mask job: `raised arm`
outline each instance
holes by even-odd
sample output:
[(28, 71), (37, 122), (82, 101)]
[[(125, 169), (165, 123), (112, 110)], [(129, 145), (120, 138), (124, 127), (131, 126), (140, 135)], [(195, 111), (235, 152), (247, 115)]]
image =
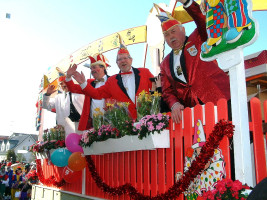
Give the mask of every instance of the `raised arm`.
[(202, 13), (199, 4), (192, 0), (177, 0), (180, 1), (184, 6), (184, 8), (187, 12), (193, 19), (196, 24), (198, 32), (200, 36), (202, 41), (206, 41), (207, 40), (206, 23), (206, 18)]

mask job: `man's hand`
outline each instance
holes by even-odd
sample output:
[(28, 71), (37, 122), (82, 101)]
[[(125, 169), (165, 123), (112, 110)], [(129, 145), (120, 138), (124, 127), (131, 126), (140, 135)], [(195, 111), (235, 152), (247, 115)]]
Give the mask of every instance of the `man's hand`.
[(172, 108), (171, 115), (172, 119), (176, 124), (180, 122), (182, 119), (182, 110), (184, 110), (184, 106), (177, 102), (177, 104), (176, 102)]
[(76, 72), (77, 68), (77, 65), (75, 64), (71, 65), (70, 64), (69, 70), (68, 68), (66, 78), (71, 78), (71, 76), (73, 76), (77, 71)]
[(46, 94), (49, 95), (50, 95), (57, 91), (58, 90), (56, 90), (54, 85), (48, 85), (48, 88)]
[(73, 75), (73, 78), (80, 84), (84, 83), (86, 80), (84, 75), (83, 72), (80, 73), (76, 71), (75, 72)]

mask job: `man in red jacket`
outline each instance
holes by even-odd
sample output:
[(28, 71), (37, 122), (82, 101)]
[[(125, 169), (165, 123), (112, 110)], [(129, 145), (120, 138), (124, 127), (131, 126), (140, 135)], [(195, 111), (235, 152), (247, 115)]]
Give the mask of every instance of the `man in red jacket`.
[[(107, 62), (107, 60), (104, 55), (100, 54), (97, 54), (93, 56), (89, 56), (91, 62), (90, 66), (92, 77), (93, 75), (94, 79), (88, 79), (87, 81), (83, 81), (87, 84), (92, 86), (90, 87), (96, 88), (100, 87), (105, 84), (107, 80), (109, 77), (106, 70), (109, 65)], [(82, 130), (80, 131), (86, 130), (92, 127), (92, 122), (93, 114), (96, 108), (100, 108), (102, 112), (105, 105), (105, 100), (101, 98), (102, 99), (95, 99), (90, 96), (86, 95), (88, 96), (85, 96), (83, 108), (79, 123), (78, 130)], [(76, 93), (82, 94), (84, 93), (80, 85), (76, 84), (73, 82), (71, 77), (74, 72), (76, 72), (77, 66), (78, 65), (73, 65), (67, 72), (66, 80), (65, 82), (68, 88), (71, 92)]]
[(184, 8), (194, 20), (197, 26), (190, 36), (186, 38), (185, 29), (180, 22), (174, 19), (171, 14), (163, 10), (163, 9), (156, 5), (155, 6), (159, 13), (158, 18), (160, 19), (165, 41), (173, 49), (165, 58), (162, 62), (160, 68), (161, 68), (163, 97), (172, 111), (172, 118), (176, 124), (182, 119), (181, 112), (185, 107), (192, 107), (198, 104), (204, 104), (208, 102), (213, 102), (215, 105), (220, 98), (230, 99), (230, 89), (229, 78), (218, 66), (216, 61), (210, 62), (205, 62), (200, 59), (201, 47), (202, 43), (206, 41), (207, 37), (205, 20), (205, 16), (201, 12), (198, 4), (192, 0), (177, 0), (184, 5)]
[(137, 118), (136, 105), (136, 97), (144, 90), (148, 92), (151, 88), (152, 82), (148, 79), (154, 77), (152, 73), (148, 69), (144, 68), (132, 68), (132, 58), (129, 53), (129, 52), (121, 40), (121, 45), (117, 55), (117, 64), (120, 70), (119, 74), (111, 76), (104, 85), (98, 88), (94, 88), (89, 84), (85, 80), (84, 74), (75, 71), (75, 66), (71, 66), (69, 70), (74, 78), (81, 86), (83, 93), (88, 96), (95, 99), (109, 98), (114, 99), (120, 102), (129, 102), (129, 112), (132, 118), (135, 119)]

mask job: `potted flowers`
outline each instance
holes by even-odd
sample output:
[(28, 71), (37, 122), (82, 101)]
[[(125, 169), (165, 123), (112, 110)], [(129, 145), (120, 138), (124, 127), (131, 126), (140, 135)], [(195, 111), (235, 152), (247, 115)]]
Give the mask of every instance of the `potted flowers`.
[(98, 130), (91, 129), (83, 134), (80, 144), (83, 148), (85, 155), (96, 155), (106, 153), (128, 151), (142, 150), (146, 149), (165, 148), (169, 148), (170, 145), (169, 132), (166, 128), (168, 127), (169, 123), (169, 116), (159, 113), (156, 115), (148, 115), (142, 118), (139, 123), (137, 123), (136, 127), (131, 126), (127, 127), (124, 122), (124, 125), (127, 130), (131, 127), (131, 131), (127, 132), (127, 134), (121, 134), (120, 130), (119, 130), (111, 125), (102, 125), (100, 129)]
[(248, 186), (244, 185), (238, 180), (233, 181), (230, 179), (224, 179), (222, 180), (217, 182), (217, 185), (216, 185), (214, 190), (208, 191), (204, 193), (202, 197), (203, 199), (204, 200), (245, 200), (248, 196), (248, 194), (246, 192), (246, 190), (250, 189)]
[(159, 133), (165, 129), (169, 126), (169, 119), (170, 117), (161, 113), (159, 113), (157, 114), (147, 115), (140, 119), (139, 123), (136, 123), (135, 127), (133, 128), (133, 132), (138, 135), (138, 138), (141, 139), (150, 135), (150, 133), (154, 134), (155, 132)]
[(43, 136), (43, 141), (37, 141), (36, 144), (34, 144), (29, 147), (29, 151), (39, 158), (45, 158), (50, 156), (50, 151), (58, 148), (62, 148), (65, 147), (65, 133), (64, 128), (60, 125), (58, 125), (53, 128), (45, 130)]

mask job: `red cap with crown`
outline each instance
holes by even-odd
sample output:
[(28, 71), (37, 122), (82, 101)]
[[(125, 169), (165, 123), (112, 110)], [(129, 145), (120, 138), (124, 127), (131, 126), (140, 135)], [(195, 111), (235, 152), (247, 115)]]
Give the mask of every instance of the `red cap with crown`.
[(171, 28), (172, 27), (176, 25), (180, 25), (182, 23), (180, 22), (174, 18), (172, 17), (171, 13), (168, 12), (164, 10), (156, 4), (154, 4), (154, 6), (158, 13), (157, 17), (158, 17), (161, 22), (162, 30), (164, 32), (165, 32)]
[(56, 69), (58, 72), (58, 81), (61, 82), (65, 81), (66, 77), (65, 73), (58, 67), (56, 67)]
[(128, 51), (124, 42), (120, 34), (118, 33), (117, 32), (120, 44), (119, 51), (118, 49), (118, 54), (126, 54), (130, 55), (129, 51)]
[(106, 68), (105, 69), (111, 65), (108, 64), (108, 60), (104, 55), (97, 53), (92, 56), (89, 56), (89, 58), (91, 62), (90, 67), (94, 66), (95, 65), (102, 65)]

